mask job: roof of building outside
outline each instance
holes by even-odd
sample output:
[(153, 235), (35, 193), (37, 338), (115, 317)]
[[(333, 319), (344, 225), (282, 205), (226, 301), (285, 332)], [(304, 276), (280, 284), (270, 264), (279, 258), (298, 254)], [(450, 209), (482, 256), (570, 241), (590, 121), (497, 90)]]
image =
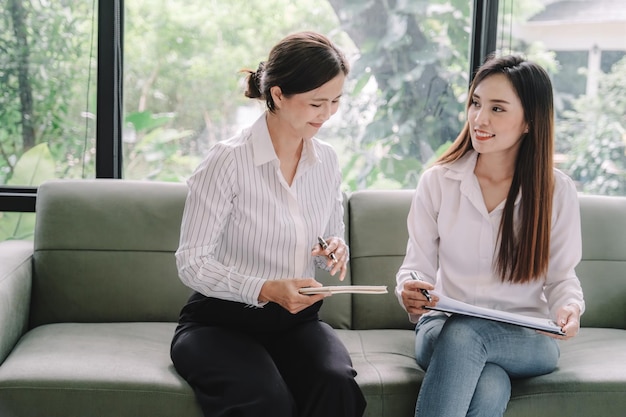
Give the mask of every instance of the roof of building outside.
[[(568, 1), (557, 1), (547, 5), (543, 11), (530, 18), (529, 22), (582, 21), (580, 22), (601, 21), (626, 21), (626, 0), (570, 0)], [(607, 10), (610, 11), (607, 15)]]

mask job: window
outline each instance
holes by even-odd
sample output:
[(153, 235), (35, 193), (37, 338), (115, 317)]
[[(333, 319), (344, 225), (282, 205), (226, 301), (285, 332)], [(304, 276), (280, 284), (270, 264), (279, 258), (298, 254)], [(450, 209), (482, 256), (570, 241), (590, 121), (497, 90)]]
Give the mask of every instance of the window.
[(345, 50), (353, 65), (339, 113), (319, 135), (334, 145), (340, 155), (346, 191), (367, 188), (414, 188), (424, 167), (455, 139), (464, 121), (464, 103), (471, 72), (490, 51), (522, 53), (546, 66), (552, 76), (557, 100), (557, 165), (575, 179), (581, 192), (626, 196), (626, 57), (626, 3), (618, 0), (496, 0), (441, 0), (419, 1), (352, 0), (269, 0), (252, 4), (247, 0), (215, 1), (193, 0), (113, 0), (105, 2), (78, 0), (50, 1), (8, 0), (0, 24), (0, 240), (31, 236), (36, 186), (46, 179), (106, 177), (171, 181), (184, 181), (214, 143), (229, 137), (263, 111), (258, 102), (244, 98), (240, 68), (255, 68), (275, 42), (288, 33), (309, 28), (327, 34)]
[(580, 191), (585, 193), (611, 195), (626, 195), (626, 2), (614, 0), (577, 1), (531, 0), (520, 2), (509, 0), (500, 0), (498, 40), (498, 50), (522, 53), (544, 65), (549, 70), (555, 92), (556, 116), (556, 164), (575, 180)]
[(0, 58), (0, 183), (21, 186), (36, 186), (43, 180), (56, 177), (71, 178), (94, 177), (94, 138), (96, 58), (94, 44), (96, 15), (91, 2), (38, 2), (10, 0), (0, 22), (0, 47), (3, 51)]
[(34, 223), (34, 200), (35, 187), (45, 180), (56, 178), (85, 178), (94, 177), (95, 136), (94, 129), (96, 91), (95, 87), (96, 57), (94, 43), (97, 18), (93, 1), (63, 1), (43, 2), (19, 0), (7, 0), (0, 21), (0, 192), (0, 241), (10, 238), (26, 238), (31, 237)]
[(213, 144), (229, 137), (242, 127), (251, 123), (263, 109), (258, 101), (244, 98), (240, 68), (255, 69), (279, 38), (297, 30), (311, 29), (328, 35), (348, 54), (353, 66), (339, 112), (320, 133), (320, 137), (332, 143), (341, 155), (346, 190), (365, 188), (414, 188), (423, 166), (454, 138), (460, 129), (460, 115), (468, 80), (471, 9), (467, 0), (445, 0), (425, 2), (278, 0), (258, 2), (251, 8), (248, 0), (217, 2), (178, 0), (136, 0), (126, 2), (124, 57), (124, 178), (182, 181), (190, 174)]

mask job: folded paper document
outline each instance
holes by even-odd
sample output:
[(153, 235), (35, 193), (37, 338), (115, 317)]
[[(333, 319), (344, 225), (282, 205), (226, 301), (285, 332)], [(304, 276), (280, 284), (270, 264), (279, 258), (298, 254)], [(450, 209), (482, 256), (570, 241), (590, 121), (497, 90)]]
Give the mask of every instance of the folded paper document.
[(346, 286), (333, 286), (311, 287), (302, 288), (299, 290), (301, 294), (334, 294), (347, 293), (370, 294), (383, 294), (387, 293), (387, 286), (375, 286), (353, 285)]
[(438, 296), (439, 300), (435, 307), (425, 307), (428, 309), (482, 318), (516, 325), (546, 332), (559, 335), (564, 335), (562, 329), (550, 319), (531, 317), (520, 314), (501, 311), (475, 306), (455, 300), (437, 293), (431, 292)]

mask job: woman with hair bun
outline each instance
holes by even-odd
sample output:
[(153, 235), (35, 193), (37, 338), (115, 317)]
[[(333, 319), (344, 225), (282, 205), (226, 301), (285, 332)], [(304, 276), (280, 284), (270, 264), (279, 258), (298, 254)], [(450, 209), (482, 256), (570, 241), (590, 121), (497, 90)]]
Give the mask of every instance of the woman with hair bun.
[[(246, 97), (264, 101), (267, 109), (254, 124), (229, 140), (217, 143), (188, 180), (189, 189), (182, 220), (180, 242), (176, 257), (180, 280), (194, 291), (181, 312), (171, 347), (171, 357), (177, 371), (192, 387), (205, 416), (271, 417), (297, 417), (362, 416), (366, 400), (354, 379), (356, 374), (347, 350), (332, 328), (317, 317), (325, 295), (302, 295), (300, 288), (322, 286), (314, 278), (315, 266), (324, 268), (341, 280), (345, 277), (349, 252), (344, 240), (343, 199), (340, 188), (341, 176), (337, 156), (332, 147), (314, 137), (326, 121), (337, 111), (349, 65), (343, 53), (327, 37), (311, 32), (300, 32), (288, 36), (273, 47), (267, 59), (255, 70), (247, 71)], [(318, 235), (327, 241), (326, 249), (318, 245)]]

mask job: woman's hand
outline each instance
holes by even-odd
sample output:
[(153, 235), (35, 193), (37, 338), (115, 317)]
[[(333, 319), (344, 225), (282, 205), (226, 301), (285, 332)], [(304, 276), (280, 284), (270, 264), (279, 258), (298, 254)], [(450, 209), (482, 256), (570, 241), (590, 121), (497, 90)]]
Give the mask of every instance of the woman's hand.
[(299, 288), (310, 287), (319, 287), (323, 285), (312, 278), (298, 278), (292, 279), (267, 280), (263, 285), (259, 295), (259, 302), (273, 302), (280, 305), (292, 314), (295, 314), (314, 304), (327, 296), (327, 294), (304, 295), (299, 293)]
[(439, 298), (431, 293), (431, 301), (429, 301), (421, 291), (423, 289), (430, 291), (434, 289), (433, 285), (424, 281), (411, 280), (405, 282), (401, 295), (404, 307), (408, 314), (420, 315), (430, 311), (424, 306), (434, 307), (439, 299)]
[(565, 335), (563, 336), (548, 334), (553, 337), (562, 340), (567, 340), (577, 335), (580, 328), (580, 309), (578, 305), (574, 304), (569, 304), (562, 307), (557, 311), (557, 325), (560, 326)]
[[(337, 237), (330, 237), (326, 239), (328, 246), (325, 250), (319, 244), (315, 245), (311, 252), (311, 256), (323, 256), (327, 257), (327, 267), (332, 267), (330, 274), (334, 276), (340, 270), (339, 280), (343, 281), (347, 272), (347, 267), (349, 259), (349, 249), (344, 240)], [(332, 260), (329, 255), (332, 253), (335, 255), (336, 261)]]

